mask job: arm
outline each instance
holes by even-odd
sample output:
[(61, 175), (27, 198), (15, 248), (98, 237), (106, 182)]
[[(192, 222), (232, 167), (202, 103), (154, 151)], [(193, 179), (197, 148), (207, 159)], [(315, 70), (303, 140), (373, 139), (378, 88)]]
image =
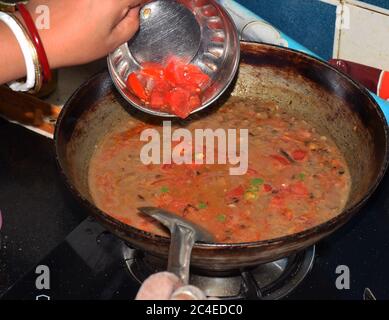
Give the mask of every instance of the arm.
[[(46, 5), (49, 9), (50, 28), (46, 30), (38, 30), (48, 57), (49, 63), (52, 69), (74, 65), (83, 64), (105, 56), (133, 36), (139, 27), (139, 7), (145, 0), (66, 0), (30, 0), (27, 7), (34, 21), (38, 16), (34, 13), (38, 5)], [(0, 21), (0, 84), (25, 76), (26, 72), (23, 56), (18, 44), (12, 32)]]
[(8, 82), (22, 77), (26, 74), (26, 70), (22, 52), (12, 32), (7, 26), (0, 22), (0, 44), (0, 84)]

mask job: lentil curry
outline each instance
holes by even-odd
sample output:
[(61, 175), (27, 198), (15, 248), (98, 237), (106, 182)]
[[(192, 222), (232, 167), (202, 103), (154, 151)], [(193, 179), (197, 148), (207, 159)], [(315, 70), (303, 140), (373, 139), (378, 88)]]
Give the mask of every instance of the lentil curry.
[[(219, 243), (236, 243), (266, 240), (295, 233), (323, 223), (339, 214), (347, 202), (351, 184), (351, 178), (344, 158), (332, 140), (316, 131), (309, 123), (291, 116), (273, 103), (260, 103), (246, 99), (233, 97), (219, 109), (205, 117), (187, 121), (184, 126), (191, 131), (197, 128), (222, 128), (249, 129), (248, 168), (246, 175), (234, 176), (229, 174), (229, 164), (177, 165), (144, 165), (140, 160), (140, 151), (145, 142), (140, 141), (140, 132), (147, 126), (140, 121), (135, 120), (121, 124), (97, 145), (89, 166), (89, 185), (94, 202), (102, 210), (117, 219), (134, 227), (164, 236), (168, 235), (167, 231), (157, 222), (139, 213), (137, 208), (143, 206), (154, 206), (163, 208), (186, 218), (200, 225), (213, 234)], [(163, 129), (159, 126), (154, 126), (158, 131)]]

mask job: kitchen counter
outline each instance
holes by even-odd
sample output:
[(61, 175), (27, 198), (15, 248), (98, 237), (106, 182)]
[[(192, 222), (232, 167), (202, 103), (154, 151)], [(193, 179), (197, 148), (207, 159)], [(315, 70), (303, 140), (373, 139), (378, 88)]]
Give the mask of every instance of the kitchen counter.
[(68, 234), (87, 216), (72, 198), (62, 183), (56, 167), (53, 141), (18, 125), (12, 124), (0, 118), (0, 207), (3, 217), (3, 226), (0, 232), (0, 294), (45, 256), (65, 238)]

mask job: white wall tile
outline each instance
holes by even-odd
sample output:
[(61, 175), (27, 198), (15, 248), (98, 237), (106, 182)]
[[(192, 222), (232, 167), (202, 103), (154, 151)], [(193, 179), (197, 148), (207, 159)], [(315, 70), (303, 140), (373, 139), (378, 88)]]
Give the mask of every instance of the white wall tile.
[(342, 16), (347, 25), (336, 31), (334, 42), (334, 57), (348, 60), (383, 69), (389, 70), (389, 11), (374, 6), (362, 4), (357, 1), (346, 1), (343, 5)]

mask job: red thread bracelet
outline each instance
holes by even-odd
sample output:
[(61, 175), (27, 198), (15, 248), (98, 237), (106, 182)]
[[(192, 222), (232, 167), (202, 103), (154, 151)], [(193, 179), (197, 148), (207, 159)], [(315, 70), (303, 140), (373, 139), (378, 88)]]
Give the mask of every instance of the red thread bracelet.
[(17, 8), (21, 15), (26, 25), (28, 31), (35, 46), (37, 51), (38, 59), (42, 67), (43, 78), (45, 82), (49, 82), (52, 76), (47, 56), (40, 37), (37, 29), (30, 14), (23, 3), (17, 3)]

